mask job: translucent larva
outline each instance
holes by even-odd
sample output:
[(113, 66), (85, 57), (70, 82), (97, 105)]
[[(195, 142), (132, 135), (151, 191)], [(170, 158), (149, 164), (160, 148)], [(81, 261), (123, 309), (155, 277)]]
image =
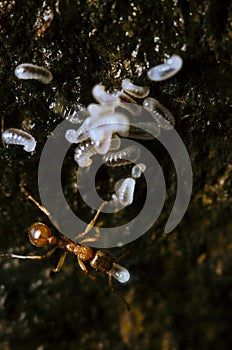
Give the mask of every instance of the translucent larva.
[[(74, 158), (80, 167), (87, 167), (91, 165), (92, 164), (92, 160), (91, 157), (96, 154), (98, 153), (95, 148), (94, 145), (93, 141), (83, 141), (85, 142), (79, 144), (77, 148), (75, 150)], [(117, 136), (115, 136), (115, 137), (111, 139), (110, 149), (118, 149), (120, 146), (120, 142), (121, 144), (120, 138)]]
[(122, 89), (128, 94), (134, 97), (138, 98), (142, 98), (146, 97), (149, 93), (149, 88), (147, 87), (138, 86), (133, 84), (130, 79), (123, 79), (122, 82)]
[(124, 102), (136, 104), (136, 101), (131, 97), (129, 95), (122, 91), (116, 90), (115, 89), (112, 93), (112, 96), (118, 97), (120, 100), (120, 102)]
[(119, 96), (111, 94), (105, 91), (106, 87), (104, 85), (98, 84), (94, 86), (92, 90), (92, 94), (95, 99), (95, 100), (101, 104), (106, 103), (116, 103), (120, 102), (120, 100)]
[(131, 138), (145, 140), (152, 140), (157, 137), (160, 133), (160, 128), (158, 124), (154, 121), (150, 122), (141, 122), (133, 123), (133, 125), (130, 125), (130, 127), (127, 133), (121, 136), (126, 136)]
[(139, 163), (135, 165), (134, 166), (132, 169), (132, 172), (131, 173), (132, 177), (136, 179), (137, 178), (139, 178), (146, 169), (146, 168), (145, 164), (141, 163)]
[(172, 77), (173, 76), (182, 68), (183, 62), (182, 58), (180, 56), (174, 55), (170, 57), (171, 58), (165, 60), (164, 64), (159, 65), (155, 66), (149, 70), (148, 69), (147, 75), (150, 80), (155, 81), (162, 81)]
[(43, 67), (35, 65), (28, 63), (23, 63), (25, 64), (18, 65), (15, 69), (15, 74), (17, 78), (25, 80), (30, 79), (34, 79), (46, 84), (50, 83), (53, 77), (51, 72), (47, 69)]
[(94, 146), (97, 153), (102, 155), (107, 153), (107, 152), (111, 150), (115, 150), (119, 148), (121, 144), (121, 142), (120, 138), (116, 135), (115, 134), (112, 138), (112, 133), (106, 133), (104, 138), (103, 136), (102, 140), (101, 138), (101, 142), (97, 141), (96, 143), (96, 140)]
[(29, 134), (26, 132), (19, 129), (13, 128), (9, 128), (11, 129), (7, 129), (1, 134), (3, 143), (7, 144), (18, 145), (22, 145), (24, 150), (28, 152), (32, 152), (34, 151), (36, 146), (36, 142), (34, 138)]
[(154, 98), (148, 97), (143, 102), (143, 106), (149, 111), (151, 115), (155, 120), (161, 128), (166, 129), (168, 130), (173, 128), (175, 124), (175, 120), (171, 112), (166, 108), (158, 101)]
[(111, 103), (107, 103), (102, 105), (100, 104), (92, 103), (88, 105), (87, 110), (90, 116), (97, 118), (98, 116), (101, 117), (104, 115), (110, 114), (114, 113), (115, 109), (115, 106)]
[(140, 155), (140, 148), (135, 145), (132, 145), (116, 152), (108, 152), (103, 158), (104, 161), (107, 166), (115, 167), (130, 164), (131, 162), (135, 162), (139, 159)]
[(78, 143), (77, 140), (77, 131), (74, 129), (70, 129), (66, 131), (65, 136), (66, 140), (70, 143)]
[(91, 157), (95, 154), (97, 153), (94, 148), (94, 146), (92, 141), (86, 141), (84, 142), (79, 144), (77, 148), (75, 150), (74, 159), (78, 164), (81, 167), (88, 167), (90, 164), (91, 166), (92, 161)]
[(125, 207), (130, 205), (133, 201), (134, 196), (135, 180), (132, 178), (127, 178), (123, 180), (119, 180), (119, 181), (115, 186), (115, 190), (117, 198), (118, 201)]
[(81, 126), (77, 131), (73, 130), (67, 130), (65, 136), (67, 140), (71, 143), (78, 143), (84, 141), (89, 138), (94, 142), (94, 146), (99, 154), (103, 154), (107, 153), (110, 147), (110, 143), (112, 138), (112, 134), (117, 133), (126, 133), (129, 128), (129, 122), (128, 118), (124, 115), (119, 113), (113, 113), (111, 114), (100, 114), (95, 117), (91, 116), (86, 119)]
[(112, 269), (108, 272), (109, 276), (111, 276), (113, 277), (121, 283), (125, 283), (129, 281), (130, 277), (130, 275), (129, 271), (125, 268), (115, 263), (113, 263), (113, 265)]
[(81, 124), (84, 120), (89, 114), (87, 109), (83, 104), (76, 102), (70, 102), (63, 98), (57, 98), (56, 100), (49, 105), (49, 108), (56, 114), (60, 115), (65, 119), (69, 121), (74, 124)]

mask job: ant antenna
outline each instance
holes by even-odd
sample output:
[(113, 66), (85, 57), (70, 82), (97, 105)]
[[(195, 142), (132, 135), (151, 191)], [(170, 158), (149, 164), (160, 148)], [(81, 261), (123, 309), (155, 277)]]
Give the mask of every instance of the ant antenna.
[(125, 305), (127, 310), (130, 311), (131, 311), (130, 305), (128, 303), (125, 299), (118, 291), (114, 289), (112, 282), (112, 277), (113, 276), (109, 275), (109, 285), (111, 292), (115, 293), (123, 302)]

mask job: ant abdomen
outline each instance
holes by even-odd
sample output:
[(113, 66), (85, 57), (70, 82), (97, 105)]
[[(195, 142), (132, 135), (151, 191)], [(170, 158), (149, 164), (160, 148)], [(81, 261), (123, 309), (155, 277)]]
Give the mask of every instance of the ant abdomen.
[(49, 227), (42, 223), (38, 222), (33, 224), (28, 228), (28, 233), (30, 241), (32, 244), (38, 247), (43, 246), (49, 245), (53, 245), (57, 243), (57, 239), (52, 233)]

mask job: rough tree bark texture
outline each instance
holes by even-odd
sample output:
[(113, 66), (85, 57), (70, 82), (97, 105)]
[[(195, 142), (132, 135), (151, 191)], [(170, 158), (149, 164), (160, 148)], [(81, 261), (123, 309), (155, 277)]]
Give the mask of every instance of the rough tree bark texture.
[[(0, 252), (12, 252), (24, 254), (42, 252), (29, 244), (26, 231), (33, 222), (42, 221), (52, 225), (20, 192), (19, 184), (23, 179), (30, 191), (38, 198), (37, 171), (41, 152), (48, 135), (62, 119), (50, 110), (49, 106), (58, 93), (70, 100), (77, 99), (87, 106), (92, 101), (91, 90), (94, 84), (102, 82), (109, 88), (119, 88), (122, 78), (130, 78), (139, 85), (150, 85), (152, 95), (171, 110), (176, 120), (176, 129), (188, 149), (193, 169), (193, 189), (191, 201), (186, 214), (178, 227), (168, 235), (162, 232), (175, 198), (176, 188), (175, 170), (169, 157), (157, 142), (144, 143), (161, 162), (167, 183), (166, 204), (158, 221), (148, 233), (129, 245), (109, 251), (114, 257), (130, 252), (122, 261), (132, 274), (129, 284), (118, 289), (130, 303), (132, 310), (128, 314), (117, 295), (108, 293), (106, 278), (97, 276), (97, 282), (85, 277), (79, 269), (74, 258), (69, 258), (60, 274), (52, 274), (49, 269), (56, 264), (59, 254), (46, 261), (30, 261), (4, 260), (0, 261), (0, 348), (4, 350), (35, 349), (133, 349), (190, 349), (228, 349), (232, 347), (231, 325), (232, 309), (231, 173), (231, 139), (232, 125), (230, 113), (231, 99), (231, 5), (229, 1), (210, 0), (198, 1), (175, 0), (153, 1), (74, 1), (70, 0), (44, 1), (27, 1), (0, 1), (0, 109), (5, 128), (14, 127), (29, 130), (38, 141), (36, 153), (29, 155), (19, 147), (1, 147), (0, 161), (1, 173), (0, 214)], [(179, 75), (160, 83), (148, 82), (146, 70), (163, 61), (164, 57), (175, 53), (183, 57), (184, 65)], [(71, 150), (64, 164), (63, 182), (65, 193), (73, 207), (79, 206), (83, 218), (87, 221), (93, 216), (79, 200), (75, 184), (76, 169)], [(54, 80), (46, 86), (34, 81), (20, 81), (13, 75), (16, 65), (25, 62), (46, 66), (53, 72)], [(107, 190), (108, 181), (102, 178), (103, 192)]]

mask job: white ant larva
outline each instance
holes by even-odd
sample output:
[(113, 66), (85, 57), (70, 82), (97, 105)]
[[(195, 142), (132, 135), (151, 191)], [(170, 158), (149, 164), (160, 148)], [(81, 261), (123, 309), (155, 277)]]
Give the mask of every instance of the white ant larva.
[(134, 166), (132, 169), (131, 174), (134, 179), (135, 179), (139, 178), (146, 169), (146, 165), (142, 163), (139, 163), (135, 165)]
[(166, 129), (168, 130), (173, 128), (175, 124), (175, 120), (171, 112), (158, 101), (154, 98), (148, 97), (143, 101), (143, 105), (146, 110), (150, 112), (151, 115), (155, 120), (161, 128)]
[(86, 107), (82, 104), (74, 101), (75, 102), (70, 102), (65, 99), (61, 97), (60, 97), (50, 104), (49, 107), (53, 112), (54, 113), (60, 115), (65, 119), (74, 124), (81, 124), (84, 120), (89, 114)]
[(46, 84), (50, 83), (53, 77), (51, 72), (47, 69), (43, 67), (35, 65), (28, 63), (18, 65), (15, 69), (15, 74), (17, 78), (25, 80), (30, 79), (34, 79)]
[(115, 113), (111, 114), (100, 114), (95, 117), (91, 116), (86, 119), (78, 130), (71, 129), (66, 131), (65, 137), (68, 142), (73, 143), (78, 143), (84, 141), (89, 138), (93, 141), (95, 148), (98, 154), (103, 154), (107, 153), (110, 147), (111, 140), (112, 134), (117, 133), (123, 134), (127, 132), (129, 128), (129, 122), (128, 118), (124, 115), (120, 113)]
[(92, 141), (84, 141), (84, 142), (79, 144), (77, 148), (75, 149), (74, 158), (74, 159), (80, 167), (87, 167), (92, 164), (92, 160), (91, 157), (97, 153), (95, 149), (94, 150), (94, 145)]
[[(93, 141), (88, 141), (88, 140), (81, 143), (79, 144), (75, 150), (74, 159), (78, 164), (81, 167), (87, 167), (91, 165), (92, 161), (91, 157), (96, 154), (98, 153), (94, 146), (94, 145)], [(121, 143), (121, 141), (119, 137), (115, 135), (115, 136), (111, 139), (110, 150), (114, 150), (119, 148)]]
[(142, 98), (146, 97), (149, 93), (149, 88), (147, 87), (138, 86), (133, 84), (130, 79), (123, 79), (122, 82), (122, 89), (128, 94), (134, 97), (138, 98)]
[(107, 166), (114, 167), (130, 164), (131, 162), (135, 162), (140, 156), (140, 148), (135, 145), (132, 145), (116, 152), (108, 152), (103, 158), (103, 160)]
[(104, 85), (98, 84), (94, 86), (92, 90), (92, 94), (96, 101), (100, 103), (100, 104), (107, 103), (118, 103), (120, 102), (120, 98), (117, 96), (109, 93), (105, 91), (106, 87)]
[(120, 204), (124, 206), (123, 207), (129, 206), (133, 201), (134, 196), (135, 180), (132, 178), (130, 177), (122, 180), (120, 180), (115, 184), (115, 188), (116, 196), (114, 196), (114, 200), (117, 202), (118, 200)]
[(141, 122), (133, 123), (130, 127), (128, 132), (121, 136), (126, 136), (134, 139), (147, 140), (152, 140), (160, 135), (160, 128), (156, 121), (151, 121), (153, 122)]
[(174, 55), (170, 57), (170, 58), (165, 60), (164, 64), (159, 65), (155, 66), (148, 70), (147, 75), (150, 80), (155, 81), (162, 81), (167, 79), (173, 76), (182, 68), (183, 62), (182, 58), (180, 56)]
[(7, 129), (1, 133), (3, 143), (8, 144), (16, 145), (20, 145), (24, 146), (23, 149), (28, 152), (32, 152), (34, 151), (36, 146), (36, 142), (34, 138), (29, 134), (26, 132), (19, 129), (13, 128), (9, 128), (11, 129)]

